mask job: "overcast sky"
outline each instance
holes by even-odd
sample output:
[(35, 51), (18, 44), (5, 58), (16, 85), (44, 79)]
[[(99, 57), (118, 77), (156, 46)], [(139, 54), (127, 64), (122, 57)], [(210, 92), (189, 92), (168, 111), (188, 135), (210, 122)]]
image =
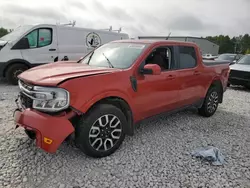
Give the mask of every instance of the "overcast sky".
[(76, 20), (76, 26), (100, 29), (108, 28), (111, 24), (115, 30), (122, 26), (122, 31), (127, 33), (132, 37), (136, 37), (139, 35), (162, 35), (166, 36), (171, 31), (172, 35), (180, 35), (203, 36), (221, 34), (233, 36), (241, 34), (250, 33), (250, 0), (154, 0), (74, 0), (0, 0), (0, 27), (13, 28), (23, 24), (44, 23), (55, 23), (57, 22), (66, 23), (72, 20)]

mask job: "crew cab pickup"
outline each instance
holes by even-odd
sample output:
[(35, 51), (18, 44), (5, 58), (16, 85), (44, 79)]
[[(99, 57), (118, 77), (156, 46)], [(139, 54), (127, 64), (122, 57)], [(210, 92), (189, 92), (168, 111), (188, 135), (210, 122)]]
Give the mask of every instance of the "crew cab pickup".
[(24, 128), (29, 137), (36, 140), (36, 145), (46, 151), (52, 153), (56, 152), (58, 148), (64, 140), (71, 140), (86, 154), (93, 157), (105, 157), (117, 150), (123, 141), (126, 135), (133, 135), (136, 124), (140, 121), (159, 114), (174, 112), (192, 106), (198, 108), (199, 114), (205, 117), (211, 117), (216, 111), (218, 106), (223, 100), (223, 95), (226, 90), (229, 72), (229, 62), (203, 62), (200, 50), (196, 44), (183, 42), (167, 41), (122, 40), (105, 44), (91, 52), (77, 62), (58, 62), (39, 66), (25, 71), (18, 76), (19, 81), (20, 93), (16, 101), (18, 107), (14, 113), (15, 124)]

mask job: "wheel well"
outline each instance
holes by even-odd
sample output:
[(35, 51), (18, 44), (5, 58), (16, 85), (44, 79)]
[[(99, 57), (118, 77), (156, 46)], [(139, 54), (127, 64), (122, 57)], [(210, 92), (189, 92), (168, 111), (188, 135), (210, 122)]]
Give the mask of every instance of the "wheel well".
[(123, 99), (119, 97), (109, 97), (102, 99), (96, 102), (88, 111), (89, 111), (95, 107), (96, 106), (100, 104), (110, 104), (115, 106), (121, 110), (124, 114), (127, 120), (128, 124), (125, 128), (125, 133), (132, 136), (134, 134), (133, 119), (132, 111), (130, 107), (127, 102)]
[(219, 101), (221, 104), (223, 100), (223, 89), (222, 84), (220, 80), (217, 80), (213, 81), (210, 87), (211, 89), (211, 87), (215, 87), (219, 89), (219, 98), (220, 96)]
[(13, 65), (17, 64), (21, 64), (27, 66), (28, 68), (32, 68), (31, 67), (28, 63), (24, 62), (12, 62), (8, 64), (4, 69), (3, 73), (3, 77), (6, 77), (6, 72), (9, 68), (10, 67)]

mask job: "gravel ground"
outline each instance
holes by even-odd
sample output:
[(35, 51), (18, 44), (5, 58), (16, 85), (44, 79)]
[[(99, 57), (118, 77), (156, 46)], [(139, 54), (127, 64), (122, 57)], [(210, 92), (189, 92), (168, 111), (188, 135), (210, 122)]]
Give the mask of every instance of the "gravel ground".
[[(44, 188), (53, 187), (67, 188), (98, 187), (102, 188), (109, 187), (168, 187), (172, 188), (185, 187), (207, 187), (211, 188), (224, 187), (250, 187), (250, 92), (239, 88), (228, 89), (225, 95), (224, 102), (213, 117), (209, 118), (203, 118), (197, 115), (196, 110), (188, 110), (166, 117), (156, 118), (141, 124), (133, 137), (127, 137), (119, 150), (109, 157), (100, 159), (94, 159), (87, 157), (77, 149), (70, 146), (65, 143), (60, 148), (56, 154), (48, 154), (37, 148), (33, 142), (28, 139), (21, 128), (14, 130), (14, 126), (12, 114), (15, 107), (14, 100), (19, 89), (15, 86), (8, 86), (5, 81), (0, 81), (0, 167), (0, 187), (25, 187), (30, 188), (35, 187)], [(192, 159), (189, 153), (201, 146), (213, 145), (219, 148), (226, 158), (227, 162), (224, 166), (212, 166), (208, 163), (202, 162), (196, 159)]]

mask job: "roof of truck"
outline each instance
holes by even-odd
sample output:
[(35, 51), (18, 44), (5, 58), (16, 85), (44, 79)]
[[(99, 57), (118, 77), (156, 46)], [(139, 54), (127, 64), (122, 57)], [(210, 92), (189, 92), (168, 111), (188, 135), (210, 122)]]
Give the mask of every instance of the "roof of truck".
[(171, 44), (175, 43), (176, 44), (185, 45), (189, 44), (193, 46), (193, 45), (197, 45), (195, 43), (191, 42), (178, 41), (172, 40), (154, 40), (146, 39), (148, 40), (134, 39), (122, 39), (124, 40), (119, 40), (113, 41), (114, 43), (118, 42), (129, 43), (150, 44), (159, 44), (163, 43), (167, 44), (167, 43)]

